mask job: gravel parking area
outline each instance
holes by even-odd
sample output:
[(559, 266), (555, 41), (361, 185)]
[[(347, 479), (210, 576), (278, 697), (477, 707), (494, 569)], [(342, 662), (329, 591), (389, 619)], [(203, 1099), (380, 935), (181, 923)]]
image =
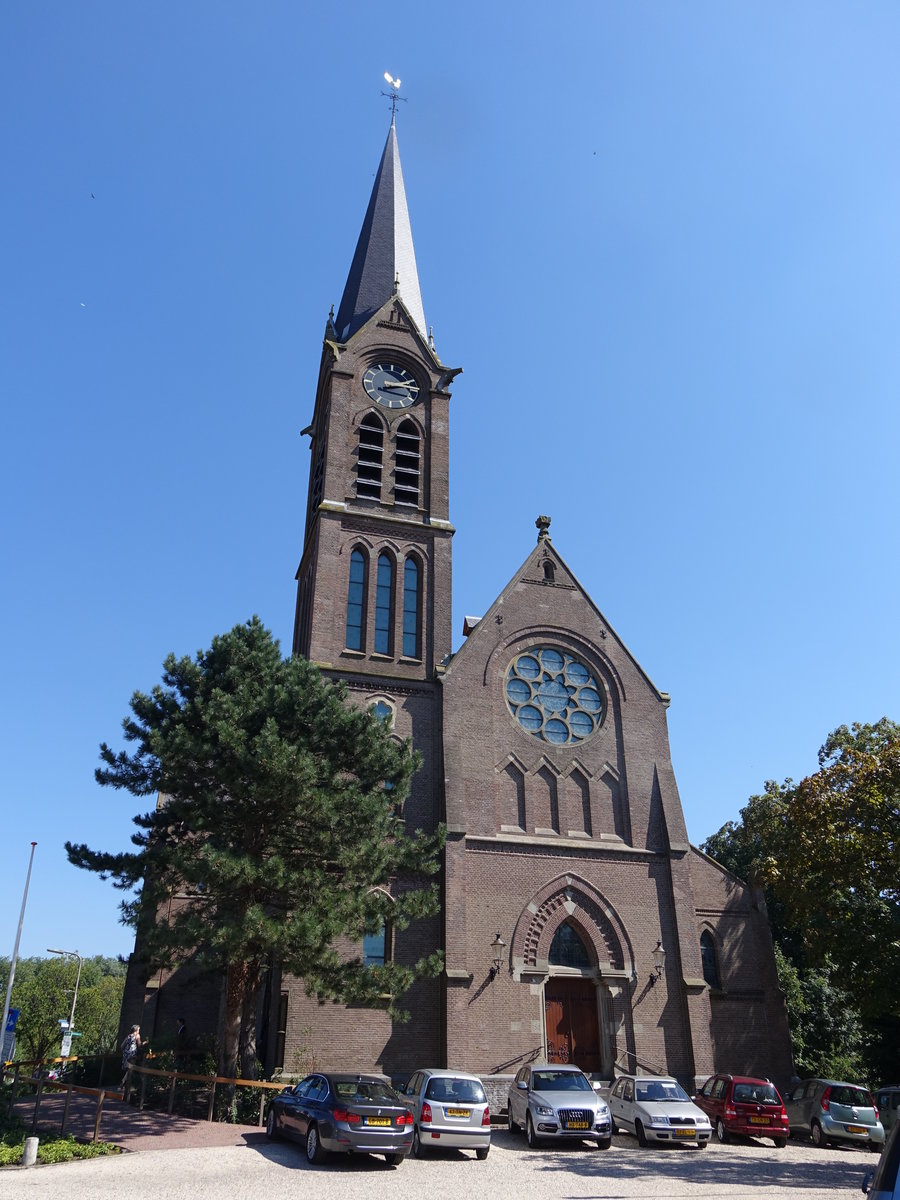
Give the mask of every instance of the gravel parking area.
[(382, 1159), (335, 1157), (322, 1167), (309, 1167), (301, 1145), (261, 1142), (254, 1138), (243, 1145), (198, 1149), (153, 1150), (91, 1161), (0, 1172), (0, 1199), (109, 1200), (255, 1200), (272, 1195), (314, 1194), (320, 1200), (396, 1200), (398, 1191), (435, 1200), (457, 1200), (464, 1193), (514, 1200), (621, 1200), (631, 1197), (755, 1200), (791, 1197), (795, 1200), (858, 1200), (863, 1174), (876, 1163), (876, 1155), (853, 1149), (818, 1149), (799, 1141), (780, 1151), (765, 1142), (723, 1146), (714, 1143), (702, 1152), (683, 1147), (639, 1149), (632, 1138), (617, 1135), (609, 1152), (571, 1146), (528, 1151), (523, 1138), (495, 1129), (490, 1156), (484, 1163), (463, 1152), (441, 1152), (422, 1161), (408, 1159), (398, 1168), (388, 1168)]

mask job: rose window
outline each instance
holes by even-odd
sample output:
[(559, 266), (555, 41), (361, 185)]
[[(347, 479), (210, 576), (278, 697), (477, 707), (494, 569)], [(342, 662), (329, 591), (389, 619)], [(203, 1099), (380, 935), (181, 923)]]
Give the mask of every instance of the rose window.
[(568, 653), (540, 646), (518, 656), (508, 668), (505, 686), (506, 699), (511, 712), (522, 727), (535, 736), (554, 744), (571, 744), (581, 742), (599, 729), (605, 714), (605, 693), (585, 664)]

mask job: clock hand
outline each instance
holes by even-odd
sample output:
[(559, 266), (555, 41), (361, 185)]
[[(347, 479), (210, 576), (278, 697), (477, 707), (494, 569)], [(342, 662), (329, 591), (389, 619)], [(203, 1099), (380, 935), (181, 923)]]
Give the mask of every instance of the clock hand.
[(386, 381), (380, 385), (382, 389), (394, 389), (401, 388), (412, 391), (418, 389), (414, 383), (394, 382)]

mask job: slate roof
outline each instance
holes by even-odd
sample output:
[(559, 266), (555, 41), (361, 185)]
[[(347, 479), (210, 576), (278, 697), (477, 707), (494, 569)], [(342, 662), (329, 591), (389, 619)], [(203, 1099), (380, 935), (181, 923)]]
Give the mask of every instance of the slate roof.
[(422, 336), (427, 334), (395, 127), (392, 121), (335, 323), (336, 333), (341, 342), (346, 342), (394, 293), (395, 278), (399, 280), (399, 295)]

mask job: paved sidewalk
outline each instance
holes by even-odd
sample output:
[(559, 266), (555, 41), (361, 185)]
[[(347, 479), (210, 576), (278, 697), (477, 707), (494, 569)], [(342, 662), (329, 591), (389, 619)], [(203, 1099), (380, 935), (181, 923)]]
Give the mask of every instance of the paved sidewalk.
[[(111, 1142), (126, 1151), (134, 1151), (239, 1146), (265, 1141), (265, 1131), (255, 1125), (242, 1125), (196, 1120), (146, 1109), (142, 1111), (118, 1101), (106, 1099), (102, 1112), (99, 1133), (100, 1140)], [(96, 1100), (88, 1096), (72, 1095), (66, 1132), (81, 1140), (92, 1138), (96, 1113)], [(58, 1134), (61, 1124), (65, 1100), (64, 1094), (46, 1094), (41, 1099), (38, 1134), (44, 1129)], [(34, 1110), (35, 1098), (26, 1096), (15, 1101), (15, 1112), (29, 1129)]]

